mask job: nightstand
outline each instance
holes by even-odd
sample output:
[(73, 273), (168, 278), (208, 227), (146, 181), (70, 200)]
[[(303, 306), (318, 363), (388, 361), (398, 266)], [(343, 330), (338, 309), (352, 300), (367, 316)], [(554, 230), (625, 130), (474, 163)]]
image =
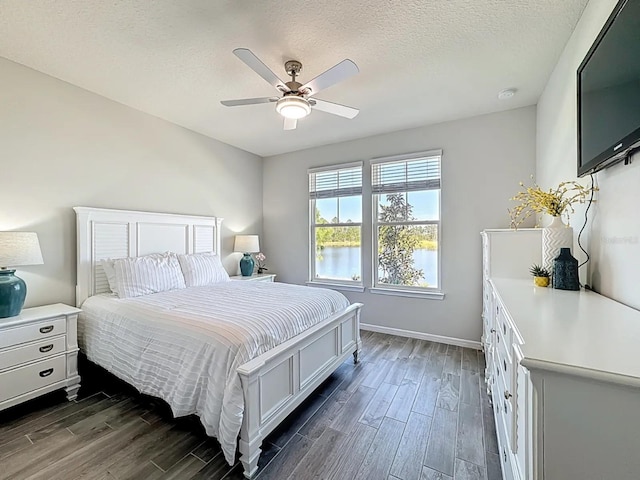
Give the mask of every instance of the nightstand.
[(231, 280), (252, 281), (274, 282), (275, 280), (276, 274), (255, 274), (250, 276), (243, 276), (239, 275), (230, 277)]
[(74, 400), (80, 387), (80, 379), (77, 369), (78, 346), (77, 341), (77, 321), (79, 309), (62, 304), (54, 304), (46, 306), (25, 309), (17, 316), (0, 319), (0, 410), (10, 407), (49, 392), (62, 388), (66, 390), (68, 400)]

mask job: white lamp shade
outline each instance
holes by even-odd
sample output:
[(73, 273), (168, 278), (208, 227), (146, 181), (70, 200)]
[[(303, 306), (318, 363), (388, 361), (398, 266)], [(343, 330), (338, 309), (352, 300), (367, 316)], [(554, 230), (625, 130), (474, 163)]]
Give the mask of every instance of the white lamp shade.
[(235, 238), (234, 252), (255, 253), (260, 251), (259, 242), (259, 235), (236, 235)]
[(27, 265), (38, 265), (44, 263), (37, 235), (35, 232), (0, 232), (0, 267), (11, 267)]

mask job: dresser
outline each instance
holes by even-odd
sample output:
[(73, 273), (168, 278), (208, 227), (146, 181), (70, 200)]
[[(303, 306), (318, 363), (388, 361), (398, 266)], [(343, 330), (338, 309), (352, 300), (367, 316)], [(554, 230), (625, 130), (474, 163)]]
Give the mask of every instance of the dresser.
[(10, 407), (43, 394), (59, 389), (65, 388), (68, 400), (74, 400), (80, 387), (80, 379), (77, 368), (78, 345), (77, 340), (77, 320), (79, 309), (62, 304), (54, 304), (45, 306), (25, 309), (17, 316), (0, 319), (0, 410)]
[(640, 312), (590, 291), (575, 292), (535, 287), (527, 268), (541, 259), (539, 230), (492, 230), (483, 232), (483, 345), (487, 360), (485, 379), (494, 409), (499, 451), (504, 480), (592, 480), (611, 479), (638, 480), (640, 474)]

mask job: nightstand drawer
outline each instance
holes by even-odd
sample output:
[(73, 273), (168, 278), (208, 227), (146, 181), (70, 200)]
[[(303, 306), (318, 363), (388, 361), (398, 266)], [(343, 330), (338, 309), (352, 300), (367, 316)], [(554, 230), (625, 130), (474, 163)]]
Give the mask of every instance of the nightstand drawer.
[(0, 384), (2, 387), (0, 390), (0, 402), (38, 389), (63, 380), (66, 378), (66, 355), (60, 355), (60, 356), (42, 361), (29, 365), (0, 373)]
[(0, 371), (4, 370), (11, 367), (50, 356), (58, 354), (65, 351), (66, 341), (66, 336), (60, 336), (31, 343), (14, 348), (0, 351)]
[(56, 336), (66, 332), (66, 319), (63, 317), (58, 317), (46, 321), (29, 324), (23, 326), (5, 329), (0, 336), (0, 349), (17, 345), (23, 343), (34, 341), (44, 338)]

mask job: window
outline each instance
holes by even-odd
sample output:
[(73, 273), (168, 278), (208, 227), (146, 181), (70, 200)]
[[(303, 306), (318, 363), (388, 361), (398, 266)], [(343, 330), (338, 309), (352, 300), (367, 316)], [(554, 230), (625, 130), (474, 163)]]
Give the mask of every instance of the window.
[(310, 218), (310, 243), (311, 247), (310, 258), (310, 280), (323, 282), (362, 284), (361, 249), (362, 209), (362, 163), (357, 163), (309, 170)]
[(373, 267), (374, 287), (407, 290), (422, 290), (427, 289), (440, 290), (440, 249), (439, 245), (440, 231), (440, 167), (441, 151), (418, 154), (376, 160), (372, 161), (373, 243)]

